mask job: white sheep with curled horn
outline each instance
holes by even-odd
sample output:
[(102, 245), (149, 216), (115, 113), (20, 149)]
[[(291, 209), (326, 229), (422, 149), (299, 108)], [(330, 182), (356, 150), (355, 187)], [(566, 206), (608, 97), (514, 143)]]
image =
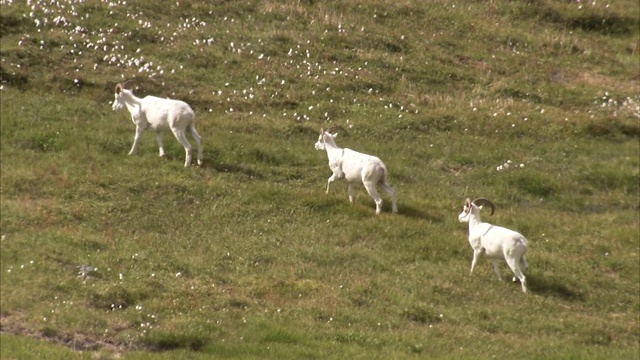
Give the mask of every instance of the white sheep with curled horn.
[(502, 227), (482, 222), (479, 215), (481, 207), (486, 206), (491, 208), (491, 216), (495, 210), (495, 206), (490, 200), (483, 198), (479, 198), (472, 201), (467, 197), (462, 212), (458, 215), (459, 222), (469, 222), (469, 242), (474, 252), (470, 273), (472, 273), (478, 259), (483, 254), (493, 263), (494, 271), (501, 281), (501, 277), (498, 265), (499, 260), (505, 260), (517, 279), (520, 281), (523, 292), (527, 292), (526, 279), (523, 273), (527, 269), (528, 265), (525, 256), (528, 246), (526, 238), (518, 232)]
[(325, 130), (320, 129), (320, 134), (318, 140), (315, 144), (315, 149), (320, 151), (326, 150), (329, 162), (329, 166), (333, 174), (328, 179), (326, 193), (329, 193), (330, 184), (337, 179), (344, 178), (348, 181), (348, 189), (349, 201), (353, 204), (353, 184), (360, 181), (364, 186), (369, 194), (374, 199), (376, 206), (376, 214), (380, 214), (382, 206), (382, 200), (377, 191), (376, 185), (381, 184), (382, 188), (389, 194), (392, 200), (392, 212), (397, 213), (398, 209), (394, 190), (387, 181), (387, 169), (384, 163), (377, 157), (359, 152), (346, 148), (341, 148), (336, 145), (335, 140), (337, 133), (333, 134), (331, 133), (337, 129), (341, 129), (345, 131), (341, 126), (335, 126)]
[(192, 147), (186, 136), (188, 132), (196, 141), (198, 150), (197, 159), (198, 165), (202, 165), (203, 152), (202, 145), (202, 140), (195, 127), (195, 114), (191, 107), (184, 101), (147, 96), (143, 98), (137, 98), (132, 92), (124, 87), (132, 80), (122, 83), (118, 83), (115, 87), (115, 99), (111, 108), (116, 111), (126, 107), (131, 114), (132, 120), (136, 127), (134, 141), (129, 155), (135, 154), (139, 146), (142, 134), (147, 129), (154, 130), (159, 147), (159, 155), (164, 158), (165, 154), (162, 137), (164, 131), (170, 130), (185, 149), (186, 157), (184, 167), (191, 165), (192, 159)]

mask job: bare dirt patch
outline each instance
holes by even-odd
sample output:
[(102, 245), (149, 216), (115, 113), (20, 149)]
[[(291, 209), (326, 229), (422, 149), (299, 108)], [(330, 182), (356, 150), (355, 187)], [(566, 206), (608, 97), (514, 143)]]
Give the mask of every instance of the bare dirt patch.
[[(122, 357), (122, 354), (127, 351), (133, 350), (133, 348), (124, 344), (109, 339), (105, 340), (82, 334), (67, 334), (49, 333), (28, 328), (19, 316), (2, 314), (0, 321), (0, 333), (7, 333), (20, 336), (24, 336), (65, 346), (75, 351), (83, 352), (87, 351), (96, 352), (103, 354), (110, 354), (109, 358), (117, 359)], [(104, 358), (102, 355), (98, 358)]]

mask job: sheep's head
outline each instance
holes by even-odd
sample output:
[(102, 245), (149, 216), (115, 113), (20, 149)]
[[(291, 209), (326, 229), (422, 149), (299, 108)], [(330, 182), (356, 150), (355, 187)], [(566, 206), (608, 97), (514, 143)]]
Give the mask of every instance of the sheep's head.
[(123, 98), (123, 94), (125, 91), (130, 93), (130, 91), (125, 88), (126, 85), (132, 81), (128, 81), (124, 83), (120, 83), (116, 84), (115, 89), (115, 99), (112, 105), (112, 110), (116, 111), (121, 109), (125, 107), (125, 103)]
[(332, 134), (332, 132), (338, 129), (345, 130), (341, 126), (337, 125), (339, 126), (334, 126), (326, 130), (321, 129), (318, 140), (315, 144), (315, 150), (325, 150), (326, 148), (325, 144), (327, 143), (336, 148), (336, 145), (334, 140), (337, 136), (337, 132)]
[(465, 201), (462, 212), (459, 214), (458, 218), (460, 222), (468, 222), (470, 218), (470, 214), (473, 212), (474, 214), (479, 215), (479, 210), (486, 206), (490, 207), (491, 211), (490, 215), (494, 215), (493, 214), (495, 210), (495, 206), (490, 200), (483, 198), (479, 198), (472, 201), (469, 197)]

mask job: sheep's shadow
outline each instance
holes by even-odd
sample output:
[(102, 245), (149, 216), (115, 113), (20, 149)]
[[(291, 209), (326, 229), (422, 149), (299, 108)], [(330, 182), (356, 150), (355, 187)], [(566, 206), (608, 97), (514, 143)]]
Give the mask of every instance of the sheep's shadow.
[(583, 295), (575, 291), (557, 279), (550, 277), (545, 277), (534, 274), (526, 274), (527, 287), (529, 291), (538, 295), (559, 297), (566, 300), (579, 301), (583, 300)]
[(250, 166), (242, 164), (234, 164), (218, 163), (212, 164), (205, 161), (200, 167), (204, 169), (209, 169), (219, 173), (227, 173), (242, 174), (251, 178), (260, 179), (264, 179), (264, 174), (256, 171)]
[[(409, 205), (398, 203), (398, 213), (392, 213), (392, 207), (391, 200), (385, 199), (382, 206), (381, 214), (386, 214), (424, 220), (430, 222), (434, 222), (441, 223), (445, 221), (445, 217), (437, 211), (430, 211), (422, 209), (419, 209)], [(357, 198), (352, 205), (362, 206), (365, 211), (369, 213), (372, 208), (375, 212), (375, 202), (369, 198), (365, 199), (364, 194), (361, 198)], [(345, 200), (338, 196), (338, 202)]]
[[(197, 166), (195, 158), (192, 162), (191, 167), (201, 169), (205, 171), (212, 171), (218, 173), (224, 173), (239, 174), (244, 175), (250, 178), (261, 179), (265, 178), (264, 174), (256, 171), (250, 166), (245, 164), (240, 163), (236, 164), (222, 163), (209, 161), (205, 158), (202, 164), (198, 165)], [(171, 159), (171, 156), (167, 155), (166, 154), (165, 158)], [(179, 157), (176, 157), (172, 160), (178, 161)]]
[(425, 220), (431, 222), (437, 222), (439, 223), (444, 222), (445, 219), (443, 215), (439, 213), (430, 212), (423, 209), (418, 209), (412, 206), (402, 204), (398, 206), (398, 211), (399, 209), (398, 215), (416, 219), (420, 219)]

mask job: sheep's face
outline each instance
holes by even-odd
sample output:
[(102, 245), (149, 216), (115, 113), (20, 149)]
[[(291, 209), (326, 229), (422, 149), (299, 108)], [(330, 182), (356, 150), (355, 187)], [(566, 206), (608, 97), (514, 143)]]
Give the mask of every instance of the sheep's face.
[(316, 150), (325, 150), (325, 143), (323, 138), (324, 134), (320, 134), (318, 140), (315, 144), (314, 146)]
[(123, 99), (123, 95), (122, 91), (116, 91), (115, 95), (115, 99), (112, 105), (112, 109), (113, 111), (117, 111), (125, 107), (125, 104)]
[(467, 222), (469, 221), (470, 207), (469, 208), (466, 204), (463, 208), (462, 212), (459, 214), (458, 218), (460, 222)]
[(326, 149), (326, 143), (328, 142), (334, 146), (335, 146), (335, 142), (334, 140), (337, 135), (337, 133), (335, 134), (331, 134), (327, 132), (324, 132), (319, 135), (318, 141), (314, 144), (316, 145), (314, 146), (316, 150), (322, 151)]
[(470, 214), (473, 209), (475, 205), (469, 200), (471, 199), (467, 199), (464, 204), (462, 212), (459, 214), (458, 218), (460, 222), (469, 222)]

